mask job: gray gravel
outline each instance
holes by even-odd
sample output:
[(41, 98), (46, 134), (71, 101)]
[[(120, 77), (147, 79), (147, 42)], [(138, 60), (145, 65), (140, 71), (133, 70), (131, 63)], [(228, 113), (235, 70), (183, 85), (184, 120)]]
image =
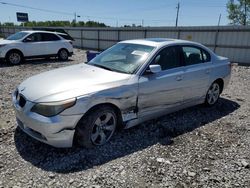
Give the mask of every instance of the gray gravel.
[(79, 50), (75, 50), (75, 55), (67, 62), (37, 60), (28, 62), (19, 66), (9, 66), (5, 64), (0, 65), (0, 165), (0, 187), (131, 187), (177, 187), (181, 188), (190, 187), (250, 187), (250, 119), (249, 115), (250, 109), (250, 67), (234, 66), (230, 85), (224, 92), (218, 104), (210, 109), (202, 106), (197, 106), (187, 109), (144, 123), (139, 126), (130, 129), (117, 132), (111, 142), (102, 147), (91, 149), (74, 148), (68, 149), (57, 149), (41, 143), (29, 137), (16, 127), (15, 117), (11, 105), (10, 94), (19, 83), (26, 78), (35, 74), (56, 68), (84, 62), (86, 52)]

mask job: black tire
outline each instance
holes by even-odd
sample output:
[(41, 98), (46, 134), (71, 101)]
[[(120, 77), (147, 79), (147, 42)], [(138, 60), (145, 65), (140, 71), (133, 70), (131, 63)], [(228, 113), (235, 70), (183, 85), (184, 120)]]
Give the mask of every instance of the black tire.
[[(91, 148), (98, 145), (103, 145), (108, 142), (111, 138), (117, 126), (117, 115), (112, 107), (108, 106), (99, 106), (99, 107), (92, 110), (84, 116), (81, 119), (78, 123), (76, 127), (75, 138), (74, 138), (75, 143), (82, 147)], [(104, 134), (105, 136), (105, 140), (103, 140), (104, 138)], [(109, 120), (109, 116), (111, 116), (110, 118)], [(103, 122), (108, 121), (105, 123)]]
[(60, 51), (59, 49), (58, 56), (59, 60), (64, 61), (68, 60), (69, 56), (69, 52), (65, 49), (61, 49)]
[(21, 52), (14, 50), (9, 52), (8, 52), (6, 56), (6, 60), (9, 64), (13, 65), (17, 65), (21, 63), (23, 60), (23, 56)]
[(212, 106), (216, 104), (217, 103), (221, 93), (221, 89), (222, 89), (220, 84), (219, 83), (215, 81), (215, 82), (212, 83), (207, 92), (205, 101), (204, 105), (205, 103), (205, 106)]

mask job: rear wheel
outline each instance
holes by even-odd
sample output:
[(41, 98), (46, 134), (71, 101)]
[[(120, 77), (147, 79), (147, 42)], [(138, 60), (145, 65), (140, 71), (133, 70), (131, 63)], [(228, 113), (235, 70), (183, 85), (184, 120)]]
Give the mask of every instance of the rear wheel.
[(81, 146), (83, 146), (88, 148), (99, 145), (103, 145), (108, 142), (111, 138), (117, 126), (117, 116), (115, 112), (112, 107), (106, 106), (102, 106), (92, 111), (82, 118), (79, 122), (76, 128), (75, 138), (77, 143)]
[(16, 51), (10, 51), (6, 56), (6, 61), (11, 64), (14, 65), (20, 64), (21, 63), (23, 58), (22, 59), (22, 54), (20, 52)]
[(59, 60), (65, 61), (68, 60), (69, 54), (67, 50), (66, 49), (62, 49), (58, 52), (58, 56)]
[(206, 97), (205, 104), (208, 106), (212, 106), (217, 103), (221, 92), (219, 91), (221, 91), (220, 84), (216, 82), (213, 82), (208, 91)]

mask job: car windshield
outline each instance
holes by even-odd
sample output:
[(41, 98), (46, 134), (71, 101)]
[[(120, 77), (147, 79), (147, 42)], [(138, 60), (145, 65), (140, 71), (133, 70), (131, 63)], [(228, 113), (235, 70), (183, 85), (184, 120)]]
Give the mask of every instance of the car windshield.
[(118, 43), (109, 49), (103, 52), (90, 61), (88, 64), (99, 67), (109, 70), (122, 73), (133, 74), (146, 60), (147, 59), (154, 48), (155, 47), (149, 46), (136, 44), (124, 43)]
[(6, 39), (9, 40), (20, 40), (21, 39), (29, 33), (27, 32), (20, 32), (16, 33), (12, 35), (11, 35)]

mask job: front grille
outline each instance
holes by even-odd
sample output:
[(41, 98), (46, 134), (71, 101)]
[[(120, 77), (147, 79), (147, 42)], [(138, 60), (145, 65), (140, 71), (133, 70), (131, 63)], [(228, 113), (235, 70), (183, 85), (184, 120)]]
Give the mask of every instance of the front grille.
[(19, 93), (19, 92), (17, 89), (15, 96), (17, 100)]
[(18, 90), (17, 90), (15, 95), (17, 102), (19, 105), (19, 106), (23, 108), (24, 107), (26, 103), (26, 99), (20, 94)]
[(26, 103), (26, 99), (22, 96), (20, 94), (19, 103), (20, 107), (24, 108), (22, 107), (24, 107)]

